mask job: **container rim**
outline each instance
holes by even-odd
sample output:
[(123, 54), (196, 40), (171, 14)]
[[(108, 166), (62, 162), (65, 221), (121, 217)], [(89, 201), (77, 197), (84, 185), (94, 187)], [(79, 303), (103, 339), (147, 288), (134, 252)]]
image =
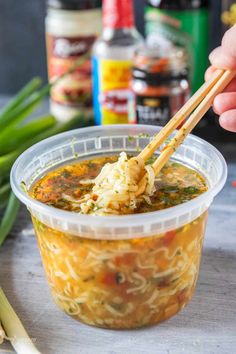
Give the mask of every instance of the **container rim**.
[[(187, 202), (163, 210), (155, 211), (139, 214), (135, 214), (112, 216), (101, 216), (81, 214), (63, 210), (47, 205), (30, 197), (22, 188), (20, 184), (16, 179), (16, 172), (21, 161), (26, 158), (28, 154), (36, 151), (40, 147), (46, 146), (49, 142), (51, 143), (56, 141), (60, 138), (67, 138), (73, 135), (73, 133), (79, 132), (84, 134), (95, 131), (100, 127), (95, 126), (93, 127), (79, 128), (55, 135), (35, 144), (23, 152), (16, 160), (11, 170), (10, 177), (11, 186), (14, 193), (21, 202), (26, 205), (29, 209), (34, 208), (51, 216), (56, 217), (71, 222), (81, 223), (91, 225), (91, 221), (94, 226), (100, 226), (105, 223), (106, 227), (113, 226), (111, 227), (133, 226), (142, 219), (143, 224), (151, 220), (150, 218), (158, 217), (158, 221), (168, 216), (168, 218), (181, 216), (187, 210), (202, 204), (206, 201), (212, 201), (214, 198), (224, 186), (227, 176), (227, 166), (224, 158), (220, 152), (211, 144), (202, 139), (192, 134), (187, 135), (191, 140), (196, 141), (211, 149), (216, 154), (220, 161), (222, 166), (222, 171), (215, 185), (199, 196)], [(113, 129), (132, 127), (131, 125), (125, 124), (121, 124), (117, 125), (112, 125)], [(156, 126), (137, 125), (140, 129), (145, 128), (159, 128)], [(108, 125), (101, 128), (104, 131), (108, 131), (112, 128)]]

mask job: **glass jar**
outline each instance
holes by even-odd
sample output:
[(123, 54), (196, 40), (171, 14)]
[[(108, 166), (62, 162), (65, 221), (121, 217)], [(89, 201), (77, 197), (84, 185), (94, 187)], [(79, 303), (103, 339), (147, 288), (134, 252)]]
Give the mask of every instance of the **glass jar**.
[[(191, 73), (191, 89), (193, 94), (201, 86), (204, 81), (204, 73), (208, 66), (209, 38), (209, 0), (147, 0), (145, 10), (145, 31), (148, 44), (152, 46), (164, 46), (167, 48), (173, 45), (184, 49), (188, 52), (189, 58), (188, 62)], [(200, 56), (202, 60), (198, 60)]]
[(77, 65), (77, 61), (84, 55), (90, 51), (94, 42), (101, 31), (101, 0), (76, 0), (72, 1), (64, 0), (47, 0), (47, 15), (45, 20), (46, 32), (47, 55), (48, 73), (49, 81), (53, 82), (59, 77), (68, 72), (72, 68), (77, 67), (72, 72), (67, 74), (56, 84), (52, 87), (51, 92), (50, 111), (59, 120), (64, 121), (71, 118), (80, 111), (83, 111), (84, 115), (91, 117), (92, 113), (92, 93), (91, 70), (91, 62), (89, 58), (82, 63)]
[(187, 100), (189, 96), (189, 92), (188, 73), (186, 63), (185, 50), (173, 48), (168, 55), (163, 55), (159, 49), (149, 48), (145, 47), (137, 51), (134, 60), (133, 76), (131, 81), (132, 95), (129, 107), (129, 123), (147, 124), (164, 126), (169, 120), (181, 107)]

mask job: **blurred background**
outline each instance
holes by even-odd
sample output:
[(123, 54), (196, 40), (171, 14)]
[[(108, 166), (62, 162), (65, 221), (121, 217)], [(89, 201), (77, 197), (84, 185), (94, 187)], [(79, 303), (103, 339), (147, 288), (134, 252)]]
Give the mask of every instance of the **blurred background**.
[[(46, 13), (46, 7), (45, 0), (23, 0), (19, 1), (15, 0), (2, 0), (0, 3), (0, 32), (1, 36), (0, 43), (0, 94), (11, 94), (15, 93), (28, 81), (35, 75), (41, 76), (46, 80), (47, 76), (44, 20)], [(228, 10), (235, 1), (221, 0), (211, 0), (209, 15), (210, 19), (209, 24), (209, 50), (218, 45), (219, 45), (222, 34), (227, 26), (222, 23), (221, 18), (223, 12)], [(136, 23), (138, 29), (143, 35), (144, 31), (144, 12), (145, 0), (134, 0)], [(236, 13), (235, 15), (235, 23), (236, 21)]]
[[(47, 77), (46, 54), (45, 37), (45, 27), (44, 23), (46, 14), (46, 0), (23, 0), (19, 1), (15, 0), (0, 1), (0, 32), (1, 36), (0, 43), (0, 94), (14, 94), (28, 81), (35, 75), (42, 76), (46, 81)], [(144, 12), (145, 0), (134, 0), (137, 27), (143, 34), (144, 28)]]
[[(0, 32), (1, 36), (0, 45), (0, 95), (10, 95), (14, 94), (27, 82), (33, 77), (37, 75), (43, 78), (45, 83), (47, 80), (47, 67), (46, 56), (45, 33), (46, 0), (23, 0), (19, 1), (15, 0), (0, 1)], [(200, 1), (208, 9), (209, 29), (207, 36), (208, 52), (213, 48), (219, 45), (223, 34), (232, 24), (236, 22), (236, 12), (235, 1), (225, 0)], [(234, 140), (233, 134), (222, 131), (216, 123), (217, 117), (210, 115), (197, 129), (197, 133), (204, 137), (210, 135), (210, 140)], [(136, 26), (140, 33), (144, 36), (144, 9), (147, 4), (146, 0), (134, 0)], [(181, 0), (168, 3), (185, 4), (199, 2), (198, 0), (194, 1)], [(162, 1), (156, 0), (149, 2), (157, 5)]]

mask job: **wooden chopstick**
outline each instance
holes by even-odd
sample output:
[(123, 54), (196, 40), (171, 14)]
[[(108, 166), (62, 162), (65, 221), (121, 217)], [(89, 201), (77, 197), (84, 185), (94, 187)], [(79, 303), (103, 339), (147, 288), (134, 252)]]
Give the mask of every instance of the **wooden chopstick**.
[[(172, 119), (156, 136), (152, 142), (142, 151), (143, 158), (147, 159), (153, 154), (160, 145), (167, 137), (167, 132), (170, 134), (178, 125), (173, 118), (177, 119), (178, 121), (182, 121), (182, 116), (189, 112), (191, 106), (191, 111), (196, 108), (182, 127), (171, 140), (152, 165), (155, 175), (157, 175), (178, 147), (201, 119), (211, 106), (216, 95), (222, 91), (236, 75), (236, 71), (229, 71), (219, 70), (215, 75), (209, 86), (205, 82), (201, 87)], [(146, 176), (144, 175), (139, 184), (138, 190), (136, 194), (137, 196), (143, 193), (146, 187)], [(185, 106), (184, 113), (180, 113)], [(164, 131), (161, 135), (160, 133)]]
[(139, 153), (138, 157), (142, 158), (145, 161), (154, 154), (154, 153), (167, 138), (173, 130), (177, 128), (184, 119), (193, 111), (215, 84), (222, 76), (225, 70), (217, 70), (213, 75), (210, 80), (204, 83), (196, 92), (173, 117), (162, 129), (146, 147)]
[(183, 141), (187, 135), (188, 135), (201, 119), (211, 106), (215, 97), (219, 93), (223, 91), (223, 90), (230, 82), (236, 75), (236, 71), (230, 71), (226, 70), (220, 78), (211, 89), (209, 92), (182, 127), (177, 133), (174, 138), (172, 138), (163, 152), (159, 156), (152, 165), (154, 171), (156, 176), (177, 148)]

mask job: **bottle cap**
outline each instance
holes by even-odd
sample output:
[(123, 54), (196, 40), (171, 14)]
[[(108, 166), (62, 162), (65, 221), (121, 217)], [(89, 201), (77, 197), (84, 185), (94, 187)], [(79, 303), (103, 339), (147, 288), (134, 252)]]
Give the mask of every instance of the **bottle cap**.
[(106, 28), (112, 28), (116, 29), (125, 28), (130, 28), (134, 26), (133, 4), (133, 0), (103, 0), (102, 11), (103, 9), (103, 27)]

